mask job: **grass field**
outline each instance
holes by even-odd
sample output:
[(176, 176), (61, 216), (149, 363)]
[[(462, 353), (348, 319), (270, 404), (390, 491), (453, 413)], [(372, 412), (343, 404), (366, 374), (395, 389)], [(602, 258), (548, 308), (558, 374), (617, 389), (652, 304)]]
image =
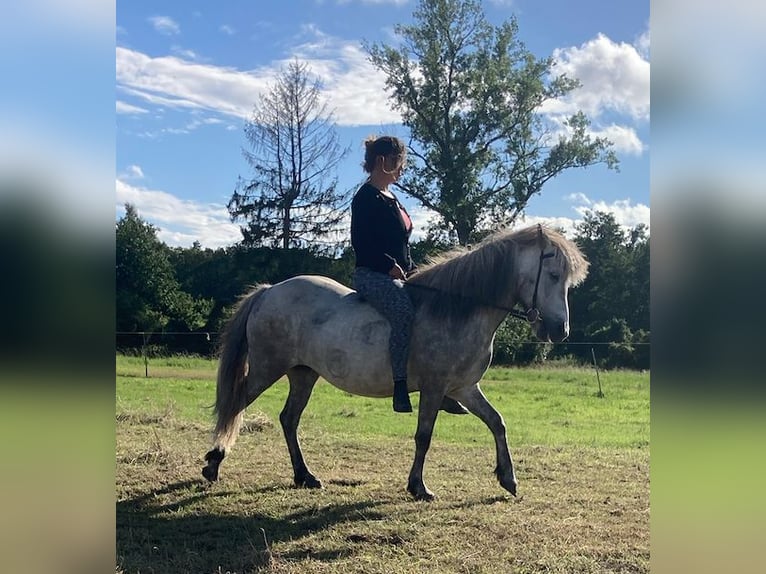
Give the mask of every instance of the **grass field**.
[(153, 359), (146, 378), (142, 359), (117, 357), (116, 453), (117, 571), (126, 573), (323, 572), (408, 573), (649, 572), (649, 374), (632, 372), (600, 372), (604, 398), (599, 398), (595, 372), (587, 369), (490, 369), (481, 385), (487, 397), (504, 416), (519, 481), (519, 498), (513, 498), (494, 480), (494, 444), (489, 430), (474, 416), (439, 415), (423, 478), (438, 498), (430, 503), (412, 501), (405, 489), (414, 449), (415, 416), (391, 413), (389, 401), (350, 396), (320, 380), (300, 425), (301, 442), (308, 464), (326, 487), (319, 491), (292, 488), (292, 472), (277, 418), (287, 393), (287, 383), (277, 383), (248, 409), (241, 438), (221, 467), (221, 481), (207, 486), (200, 475), (203, 454), (210, 448), (215, 362), (197, 358)]

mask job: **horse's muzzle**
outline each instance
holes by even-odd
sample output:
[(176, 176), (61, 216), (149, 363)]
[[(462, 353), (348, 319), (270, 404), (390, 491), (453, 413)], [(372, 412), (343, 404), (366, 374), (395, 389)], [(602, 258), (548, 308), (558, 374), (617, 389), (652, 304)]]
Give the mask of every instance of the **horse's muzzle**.
[(548, 321), (543, 318), (543, 320), (539, 322), (536, 334), (540, 340), (550, 342), (561, 342), (567, 339), (569, 335), (569, 331), (568, 322), (554, 321)]

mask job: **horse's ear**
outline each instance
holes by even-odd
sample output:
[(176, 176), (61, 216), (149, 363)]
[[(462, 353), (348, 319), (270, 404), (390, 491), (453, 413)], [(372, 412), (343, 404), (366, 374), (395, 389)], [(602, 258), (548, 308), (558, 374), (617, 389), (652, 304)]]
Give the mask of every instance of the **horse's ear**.
[(553, 243), (549, 240), (541, 223), (537, 223), (537, 241), (538, 245), (541, 250), (545, 250), (549, 248)]
[(537, 223), (537, 236), (538, 244), (541, 249), (543, 249), (547, 246), (547, 242), (544, 233), (543, 228), (541, 223)]

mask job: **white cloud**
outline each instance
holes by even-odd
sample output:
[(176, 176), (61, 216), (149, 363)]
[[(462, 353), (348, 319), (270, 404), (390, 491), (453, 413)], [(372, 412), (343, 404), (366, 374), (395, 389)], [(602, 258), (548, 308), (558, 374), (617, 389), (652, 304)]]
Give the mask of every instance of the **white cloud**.
[(160, 132), (171, 133), (189, 133), (204, 126), (215, 125), (219, 125), (224, 122), (218, 118), (209, 117), (203, 118), (195, 118), (191, 121), (186, 123), (183, 127), (177, 128), (163, 128)]
[(529, 215), (522, 217), (519, 223), (524, 226), (540, 223), (563, 229), (567, 236), (574, 237), (576, 225), (582, 222), (585, 215), (590, 212), (599, 212), (612, 213), (617, 223), (626, 230), (632, 229), (641, 223), (650, 228), (650, 207), (643, 204), (632, 204), (630, 199), (622, 199), (609, 203), (602, 201), (593, 201), (581, 193), (573, 193), (565, 198), (573, 203), (573, 209), (581, 217), (556, 217), (534, 216)]
[(576, 192), (564, 197), (564, 199), (573, 203), (577, 203), (587, 205), (591, 205), (592, 203), (590, 199), (584, 194), (580, 192)]
[(600, 129), (591, 130), (591, 135), (598, 137), (604, 137), (613, 143), (613, 149), (617, 152), (626, 154), (639, 156), (643, 153), (645, 146), (641, 141), (634, 128), (612, 124), (604, 128)]
[(226, 206), (213, 204), (204, 204), (188, 200), (183, 200), (169, 193), (131, 185), (121, 179), (116, 179), (116, 206), (118, 215), (124, 213), (124, 204), (129, 203), (135, 206), (140, 216), (159, 228), (158, 238), (169, 246), (190, 247), (195, 240), (205, 247), (214, 248), (229, 246), (241, 240), (241, 234), (237, 225), (230, 222)]
[(417, 241), (425, 238), (427, 230), (431, 223), (435, 222), (438, 217), (437, 213), (419, 204), (413, 204), (406, 207), (407, 210), (411, 218), (413, 225), (412, 241)]
[[(249, 117), (254, 103), (274, 82), (280, 69), (295, 57), (306, 63), (323, 84), (323, 96), (335, 112), (338, 125), (345, 126), (395, 124), (401, 121), (399, 113), (391, 109), (385, 86), (385, 75), (368, 61), (366, 53), (358, 43), (346, 41), (324, 34), (315, 24), (305, 24), (302, 29), (303, 40), (283, 59), (257, 69), (247, 71), (198, 63), (196, 53), (175, 49), (178, 56), (153, 57), (122, 47), (117, 48), (117, 73), (118, 87), (151, 103), (170, 107), (205, 108), (241, 118)], [(648, 31), (637, 39), (637, 47), (626, 43), (616, 43), (602, 34), (581, 46), (556, 50), (553, 55), (557, 62), (554, 71), (578, 78), (583, 85), (563, 99), (548, 103), (541, 109), (557, 123), (576, 110), (583, 110), (594, 122), (594, 133), (599, 130), (613, 141), (617, 151), (640, 154), (643, 147), (633, 128), (615, 125), (603, 128), (595, 127), (603, 114), (611, 112), (625, 115), (635, 121), (646, 121), (649, 116), (649, 63), (641, 53), (649, 47)]]
[(646, 123), (649, 119), (650, 83), (650, 67), (648, 59), (649, 35), (648, 29), (636, 39), (635, 45), (614, 42), (602, 34), (578, 47), (572, 47), (555, 50), (553, 56), (555, 64), (552, 71), (554, 75), (564, 74), (568, 77), (579, 79), (581, 86), (560, 99), (544, 103), (540, 111), (547, 117), (552, 127), (552, 142), (559, 136), (571, 132), (566, 125), (567, 118), (577, 111), (583, 111), (591, 121), (589, 135), (596, 137), (605, 137), (613, 143), (613, 150), (618, 153), (640, 156), (646, 149), (636, 130), (635, 123)]
[(172, 18), (165, 16), (153, 16), (148, 19), (156, 31), (166, 35), (176, 35), (180, 33), (180, 27)]
[[(553, 57), (555, 61), (554, 74), (563, 74), (580, 80), (582, 87), (572, 92), (564, 99), (551, 105), (551, 112), (570, 113), (578, 109), (583, 110), (590, 118), (597, 118), (606, 112), (615, 112), (628, 115), (635, 120), (649, 120), (650, 82), (650, 65), (635, 46), (625, 43), (617, 43), (600, 33), (596, 38), (580, 46), (554, 50)], [(639, 42), (641, 47), (648, 46), (648, 33), (646, 39)]]
[(356, 43), (344, 42), (317, 33), (317, 40), (299, 45), (294, 51), (294, 56), (307, 63), (311, 70), (321, 81), (324, 87), (324, 96), (335, 111), (336, 119), (340, 125), (350, 126), (401, 123), (401, 115), (390, 108), (385, 83), (385, 75), (368, 61), (366, 52)]
[(158, 107), (179, 108), (186, 108), (200, 110), (206, 107), (200, 103), (195, 102), (179, 98), (170, 98), (154, 94), (146, 90), (129, 88), (123, 85), (118, 85), (118, 89), (122, 92), (129, 95), (134, 96)]
[(144, 179), (144, 174), (140, 166), (136, 165), (129, 165), (123, 173), (118, 176), (121, 179)]
[(630, 199), (620, 199), (610, 203), (603, 201), (589, 202), (584, 205), (575, 206), (574, 210), (582, 216), (589, 212), (604, 212), (613, 214), (617, 223), (626, 228), (632, 228), (640, 224), (650, 225), (650, 210), (649, 206), (639, 203), (633, 204)]
[(562, 217), (523, 216), (513, 228), (519, 228), (534, 225), (539, 223), (553, 227), (562, 229), (565, 234), (566, 235), (571, 238), (575, 236), (575, 227), (580, 220), (576, 220), (572, 218)]
[(269, 70), (242, 72), (235, 69), (190, 62), (178, 57), (168, 56), (153, 58), (142, 53), (117, 46), (116, 53), (116, 71), (118, 87), (123, 91), (143, 99), (147, 102), (172, 108), (189, 108), (214, 110), (220, 113), (240, 117), (248, 117), (255, 99), (265, 91), (274, 74)]
[(127, 48), (117, 47), (116, 60), (118, 89), (152, 104), (175, 108), (207, 109), (240, 118), (248, 118), (257, 99), (272, 86), (281, 68), (295, 58), (306, 63), (311, 71), (323, 83), (323, 96), (335, 114), (336, 122), (342, 126), (375, 125), (401, 122), (401, 116), (391, 109), (385, 88), (385, 75), (370, 64), (366, 54), (358, 44), (339, 40), (324, 34), (312, 25), (306, 25), (302, 32), (310, 38), (297, 46), (285, 59), (254, 70), (247, 71), (198, 63), (174, 56), (153, 57)]
[(148, 113), (147, 109), (129, 104), (120, 100), (116, 100), (116, 113), (121, 114), (141, 114)]
[(236, 34), (236, 32), (234, 28), (228, 25), (224, 24), (219, 27), (219, 31), (226, 34), (231, 36)]
[(649, 61), (650, 51), (650, 33), (649, 28), (638, 37), (634, 43), (635, 46), (641, 56)]
[(182, 58), (193, 61), (199, 61), (203, 59), (196, 53), (192, 50), (183, 48), (179, 46), (175, 45), (171, 47), (171, 52), (176, 55)]

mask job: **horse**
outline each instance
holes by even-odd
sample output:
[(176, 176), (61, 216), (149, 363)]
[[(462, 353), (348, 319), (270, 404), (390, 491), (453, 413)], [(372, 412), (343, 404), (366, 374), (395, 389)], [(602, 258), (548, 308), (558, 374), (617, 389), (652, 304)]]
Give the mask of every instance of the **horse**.
[[(526, 318), (536, 336), (543, 341), (563, 341), (569, 334), (568, 290), (587, 277), (588, 262), (575, 244), (553, 229), (541, 225), (495, 232), (472, 248), (458, 248), (432, 260), (404, 282), (415, 308), (408, 362), (408, 391), (420, 391), (415, 439), (416, 450), (406, 489), (417, 500), (432, 500), (434, 495), (423, 482), (423, 469), (438, 412), (445, 396), (460, 402), (491, 429), (496, 447), (496, 476), (501, 486), (516, 497), (518, 483), (507, 441), (505, 421), (484, 395), (478, 384), (491, 363), (494, 333), (509, 313)], [(288, 397), (279, 417), (294, 473), (296, 487), (321, 488), (323, 483), (307, 467), (297, 437), (297, 428), (318, 377), (351, 394), (379, 398), (393, 396), (391, 361), (388, 350), (389, 322), (353, 290), (325, 276), (299, 275), (273, 285), (261, 284), (242, 297), (222, 334), (216, 392), (214, 446), (205, 456), (204, 478), (211, 482), (218, 480), (219, 466), (238, 436), (244, 409), (286, 374), (289, 384)], [(519, 302), (526, 307), (526, 313), (514, 309)]]

